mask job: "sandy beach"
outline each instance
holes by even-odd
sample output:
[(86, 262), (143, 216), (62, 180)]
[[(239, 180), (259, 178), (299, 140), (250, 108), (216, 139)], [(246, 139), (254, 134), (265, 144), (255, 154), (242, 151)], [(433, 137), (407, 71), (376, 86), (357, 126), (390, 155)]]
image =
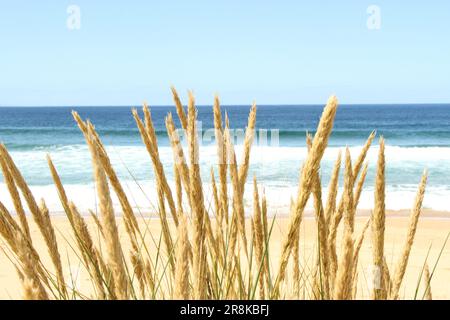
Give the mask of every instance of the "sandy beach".
[[(425, 210), (420, 220), (413, 248), (410, 257), (404, 283), (400, 292), (400, 297), (406, 299), (414, 298), (419, 276), (429, 250), (428, 263), (432, 271), (447, 235), (450, 231), (450, 213)], [(89, 296), (89, 292), (92, 292), (92, 286), (85, 270), (80, 265), (79, 260), (73, 249), (73, 235), (66, 217), (53, 217), (52, 221), (57, 231), (57, 236), (65, 272), (68, 279), (72, 278), (78, 289)], [(409, 221), (407, 210), (389, 211), (386, 221), (386, 240), (385, 249), (387, 262), (392, 274), (403, 245)], [(2, 240), (1, 247), (4, 251), (0, 253), (0, 299), (21, 299), (21, 284), (13, 265), (5, 253), (6, 247)], [(450, 299), (450, 286), (448, 285), (450, 277), (450, 246), (446, 245), (435, 271), (431, 284), (433, 299)], [(302, 224), (300, 249), (301, 261), (307, 265), (315, 251), (316, 229), (314, 218), (307, 214)], [(360, 255), (359, 269), (360, 275), (358, 289), (358, 298), (364, 299), (369, 297), (368, 272), (371, 262), (370, 230), (366, 236)], [(280, 250), (282, 236), (286, 233), (288, 218), (282, 217), (276, 219), (271, 240), (271, 263), (275, 268)], [(34, 244), (46, 265), (51, 265), (44, 242), (35, 224), (30, 224)], [(148, 242), (152, 241), (150, 235), (157, 238), (160, 233), (159, 221), (154, 219), (140, 220), (141, 227), (145, 229), (145, 223), (148, 227)], [(357, 236), (368, 217), (369, 211), (360, 211), (356, 220), (355, 228)], [(120, 235), (122, 239), (126, 239), (122, 221), (118, 219)], [(91, 230), (95, 230), (93, 218), (86, 218)], [(422, 300), (423, 286), (421, 284), (417, 298)], [(127, 241), (124, 241), (124, 251), (128, 251)]]

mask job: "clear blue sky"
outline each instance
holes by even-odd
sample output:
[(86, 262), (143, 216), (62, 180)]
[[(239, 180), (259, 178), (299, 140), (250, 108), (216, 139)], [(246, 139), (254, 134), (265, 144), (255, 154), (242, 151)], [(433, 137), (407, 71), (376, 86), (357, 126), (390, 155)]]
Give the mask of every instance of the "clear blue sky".
[[(224, 104), (249, 104), (254, 98), (259, 104), (322, 103), (334, 92), (343, 103), (403, 103), (450, 102), (450, 1), (349, 0), (345, 1), (252, 1), (246, 0), (210, 1), (101, 1), (97, 0), (47, 1), (0, 0), (0, 105), (135, 105), (146, 99), (150, 105), (172, 104), (169, 87), (172, 83), (184, 94), (187, 89), (193, 89), (200, 104), (210, 104), (214, 93), (218, 91)], [(66, 27), (67, 7), (73, 3), (81, 8), (81, 30), (71, 30)], [(369, 30), (366, 24), (369, 14), (365, 11), (373, 3), (381, 8), (381, 30)]]

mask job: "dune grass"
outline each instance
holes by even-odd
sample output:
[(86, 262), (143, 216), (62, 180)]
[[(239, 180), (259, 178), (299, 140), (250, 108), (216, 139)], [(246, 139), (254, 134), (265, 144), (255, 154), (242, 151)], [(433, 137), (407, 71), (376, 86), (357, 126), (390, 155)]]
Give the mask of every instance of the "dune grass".
[[(161, 234), (152, 234), (142, 219), (142, 213), (132, 206), (114, 169), (94, 125), (73, 112), (73, 116), (86, 140), (91, 156), (98, 202), (98, 216), (91, 211), (100, 241), (87, 226), (88, 215), (81, 214), (66, 192), (50, 156), (47, 160), (56, 189), (73, 233), (73, 246), (80, 263), (87, 272), (93, 289), (90, 293), (82, 292), (71, 281), (71, 275), (63, 272), (61, 255), (49, 211), (42, 199), (39, 205), (5, 146), (0, 146), (0, 167), (15, 208), (8, 209), (0, 201), (0, 232), (6, 247), (4, 251), (15, 266), (22, 285), (23, 299), (358, 299), (358, 258), (363, 241), (370, 236), (373, 250), (373, 275), (370, 285), (373, 299), (398, 299), (421, 211), (427, 176), (424, 172), (411, 213), (410, 224), (401, 256), (394, 270), (389, 270), (385, 256), (385, 178), (384, 139), (380, 137), (373, 212), (360, 234), (355, 234), (355, 215), (367, 172), (366, 154), (376, 135), (372, 132), (358, 157), (353, 161), (348, 150), (336, 159), (328, 188), (328, 197), (324, 200), (321, 193), (320, 163), (327, 146), (338, 105), (337, 97), (330, 97), (325, 107), (315, 135), (307, 137), (308, 153), (301, 167), (297, 197), (292, 202), (288, 229), (282, 241), (280, 255), (271, 253), (271, 234), (277, 218), (267, 211), (268, 200), (257, 183), (257, 177), (253, 177), (253, 210), (246, 219), (243, 195), (247, 181), (258, 108), (253, 103), (248, 120), (241, 163), (237, 163), (227, 115), (223, 115), (218, 96), (214, 101), (214, 126), (217, 149), (217, 169), (211, 168), (212, 199), (206, 199), (199, 163), (199, 145), (196, 126), (197, 114), (194, 96), (190, 92), (187, 109), (183, 106), (176, 90), (171, 88), (182, 128), (177, 129), (170, 113), (165, 122), (174, 157), (175, 191), (169, 186), (160, 157), (150, 109), (144, 103), (143, 120), (135, 109), (132, 113), (153, 167), (157, 189), (157, 209)], [(311, 196), (313, 200), (317, 231), (316, 252), (307, 265), (300, 261), (301, 226), (306, 204)], [(53, 265), (45, 265), (33, 243), (25, 207), (29, 210), (45, 242)], [(423, 274), (424, 298), (432, 299), (430, 283), (435, 269), (431, 272), (425, 261)], [(118, 196), (125, 234), (119, 234), (117, 216), (110, 197), (113, 192)], [(186, 135), (188, 142), (187, 150), (180, 144), (179, 129)], [(342, 196), (338, 197), (338, 180), (342, 173), (344, 184)], [(339, 226), (344, 232), (337, 233)]]

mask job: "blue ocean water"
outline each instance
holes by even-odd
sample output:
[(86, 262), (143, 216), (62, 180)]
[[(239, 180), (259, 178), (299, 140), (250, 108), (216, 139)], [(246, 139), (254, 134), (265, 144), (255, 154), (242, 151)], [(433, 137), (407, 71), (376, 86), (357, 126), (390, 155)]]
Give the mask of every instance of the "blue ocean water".
[[(136, 200), (136, 206), (148, 207), (154, 193), (154, 177), (150, 160), (142, 143), (129, 107), (0, 107), (0, 139), (7, 147), (29, 183), (38, 196), (45, 196), (55, 209), (59, 206), (44, 155), (50, 154), (71, 197), (89, 204), (94, 203), (93, 192), (85, 192), (86, 188), (93, 187), (89, 153), (85, 145), (83, 137), (71, 115), (71, 110), (76, 110), (84, 118), (89, 118), (95, 125), (110, 154), (114, 166), (130, 192)], [(428, 192), (425, 201), (425, 206), (436, 209), (450, 210), (450, 104), (422, 104), (418, 105), (340, 105), (328, 149), (322, 161), (321, 174), (325, 193), (333, 163), (339, 151), (348, 146), (354, 159), (372, 130), (376, 130), (378, 136), (383, 135), (386, 140), (388, 207), (395, 209), (411, 207), (416, 188), (424, 168), (429, 170)], [(261, 186), (274, 199), (272, 206), (279, 208), (289, 206), (289, 198), (295, 195), (299, 169), (306, 155), (305, 136), (307, 132), (314, 133), (324, 105), (258, 105), (257, 122), (257, 136), (251, 158), (250, 176), (256, 175)], [(209, 169), (217, 163), (215, 148), (211, 133), (213, 117), (211, 106), (198, 106), (198, 117), (202, 140), (200, 157), (203, 181), (210, 182)], [(158, 106), (151, 109), (160, 148), (160, 154), (170, 181), (172, 177), (173, 157), (165, 129), (164, 119), (168, 112), (172, 112), (179, 128), (174, 107)], [(228, 115), (231, 127), (236, 135), (238, 159), (240, 152), (240, 136), (245, 128), (250, 106), (222, 106)], [(371, 208), (373, 203), (372, 193), (377, 153), (377, 138), (368, 156), (369, 172), (360, 207)], [(0, 180), (0, 201), (6, 201), (7, 195), (2, 180)], [(267, 129), (267, 140), (264, 133)]]

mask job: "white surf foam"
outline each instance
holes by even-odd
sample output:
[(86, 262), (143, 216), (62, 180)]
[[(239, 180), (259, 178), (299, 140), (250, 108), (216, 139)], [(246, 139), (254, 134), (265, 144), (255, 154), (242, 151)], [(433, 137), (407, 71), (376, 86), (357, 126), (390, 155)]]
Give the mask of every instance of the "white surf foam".
[[(387, 175), (386, 204), (387, 209), (406, 209), (412, 206), (421, 174), (424, 168), (428, 168), (430, 177), (424, 202), (425, 207), (438, 210), (450, 210), (450, 151), (450, 147), (408, 147), (386, 146)], [(46, 154), (50, 153), (69, 196), (83, 211), (95, 208), (95, 191), (92, 182), (91, 161), (86, 145), (67, 146), (23, 151), (11, 151), (12, 156), (28, 182), (36, 198), (44, 197), (52, 211), (63, 212), (55, 188), (52, 184), (50, 175), (45, 158)], [(254, 146), (252, 150), (249, 182), (255, 174), (262, 189), (264, 188), (272, 211), (287, 212), (291, 197), (296, 198), (299, 168), (307, 155), (307, 149), (303, 147), (285, 147)], [(106, 146), (111, 161), (135, 206), (145, 211), (155, 211), (156, 202), (153, 171), (150, 159), (144, 147), (140, 145), (133, 146)], [(366, 209), (373, 209), (373, 180), (378, 153), (378, 149), (375, 144), (368, 153), (369, 171), (365, 188), (361, 197), (359, 208)], [(201, 146), (200, 151), (200, 160), (202, 171), (202, 178), (206, 185), (205, 189), (209, 190), (210, 168), (217, 163), (216, 146)], [(321, 165), (322, 171), (323, 185), (327, 186), (331, 169), (339, 151), (344, 151), (344, 147), (329, 147), (326, 151)], [(170, 146), (161, 146), (159, 152), (169, 180), (172, 181), (173, 155)], [(0, 200), (12, 208), (5, 185), (0, 182)], [(249, 183), (246, 187), (245, 199), (247, 206), (251, 209), (253, 185)], [(361, 146), (349, 147), (354, 160), (361, 150)], [(237, 145), (236, 151), (239, 162), (242, 154), (242, 145)], [(325, 187), (323, 191), (325, 199), (327, 191)], [(118, 208), (118, 200), (114, 199), (115, 204)]]

